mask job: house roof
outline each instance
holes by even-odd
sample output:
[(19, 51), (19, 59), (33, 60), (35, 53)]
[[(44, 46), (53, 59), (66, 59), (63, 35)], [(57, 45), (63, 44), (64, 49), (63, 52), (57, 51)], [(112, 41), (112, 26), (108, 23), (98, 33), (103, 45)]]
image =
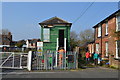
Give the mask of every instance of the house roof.
[(29, 39), (27, 40), (31, 43), (37, 43), (35, 42), (40, 41), (40, 39)]
[(53, 17), (40, 23), (39, 22), (40, 25), (45, 24), (73, 24), (71, 23), (70, 23), (62, 19), (55, 16), (56, 17)]
[(116, 14), (120, 13), (120, 8), (119, 10), (109, 16), (103, 20), (101, 21), (92, 28), (96, 28), (99, 24), (106, 22), (106, 20), (108, 20), (116, 16)]
[(92, 42), (88, 42), (87, 44), (92, 44), (96, 42), (94, 41), (90, 41)]

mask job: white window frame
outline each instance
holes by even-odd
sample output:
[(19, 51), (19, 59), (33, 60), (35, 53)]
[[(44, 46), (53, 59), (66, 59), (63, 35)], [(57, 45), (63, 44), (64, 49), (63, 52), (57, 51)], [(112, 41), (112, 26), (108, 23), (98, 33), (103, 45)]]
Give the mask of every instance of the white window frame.
[[(118, 30), (119, 25), (118, 27), (118, 17), (120, 18), (120, 15), (117, 15), (116, 18), (116, 31), (120, 31), (120, 28)], [(120, 23), (120, 22), (119, 21), (119, 23)]]
[[(43, 28), (43, 42), (50, 42), (50, 28)], [(48, 33), (44, 32), (45, 29), (49, 30), (48, 31)], [(46, 35), (48, 37), (49, 38), (45, 39)]]
[(108, 42), (105, 42), (105, 56), (108, 57), (108, 47), (109, 49), (108, 45), (109, 46)]
[(101, 37), (101, 25), (99, 25), (98, 30), (98, 37)]
[(105, 35), (108, 35), (108, 22), (107, 20), (106, 25), (105, 32), (106, 30)]
[(99, 43), (96, 43), (96, 52), (100, 53), (99, 52)]
[(118, 41), (116, 41), (116, 58), (120, 58), (118, 55)]

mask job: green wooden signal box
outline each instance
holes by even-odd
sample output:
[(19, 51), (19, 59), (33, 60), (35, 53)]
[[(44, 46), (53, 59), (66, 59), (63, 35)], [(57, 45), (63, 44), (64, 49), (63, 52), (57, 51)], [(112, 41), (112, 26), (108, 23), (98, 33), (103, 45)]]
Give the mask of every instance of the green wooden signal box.
[(72, 23), (70, 23), (57, 17), (53, 17), (40, 23), (39, 24), (41, 27), (41, 40), (43, 43), (43, 49), (42, 47), (43, 51), (43, 52), (48, 50), (55, 51), (56, 51), (60, 48), (64, 48), (65, 51), (69, 51), (70, 49), (70, 30)]

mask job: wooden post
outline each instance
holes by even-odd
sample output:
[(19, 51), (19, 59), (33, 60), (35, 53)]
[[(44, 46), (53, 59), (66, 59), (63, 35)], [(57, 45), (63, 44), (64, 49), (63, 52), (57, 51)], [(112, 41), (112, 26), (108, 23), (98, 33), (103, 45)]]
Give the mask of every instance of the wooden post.
[(57, 66), (57, 53), (59, 45), (58, 41), (60, 40), (57, 38), (57, 42), (56, 51), (56, 60), (55, 64), (56, 62), (56, 68)]

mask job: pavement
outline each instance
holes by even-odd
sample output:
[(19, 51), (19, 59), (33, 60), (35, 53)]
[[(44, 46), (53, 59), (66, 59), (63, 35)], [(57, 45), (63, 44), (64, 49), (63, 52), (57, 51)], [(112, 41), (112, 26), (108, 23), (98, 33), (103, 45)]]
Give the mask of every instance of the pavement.
[(46, 71), (39, 71), (41, 70), (37, 71), (33, 71), (29, 72), (26, 70), (5, 70), (1, 73), (0, 73), (2, 76), (2, 78), (118, 78), (118, 70), (109, 68), (97, 67), (92, 68), (81, 69), (75, 70), (54, 70), (50, 71), (52, 70)]

